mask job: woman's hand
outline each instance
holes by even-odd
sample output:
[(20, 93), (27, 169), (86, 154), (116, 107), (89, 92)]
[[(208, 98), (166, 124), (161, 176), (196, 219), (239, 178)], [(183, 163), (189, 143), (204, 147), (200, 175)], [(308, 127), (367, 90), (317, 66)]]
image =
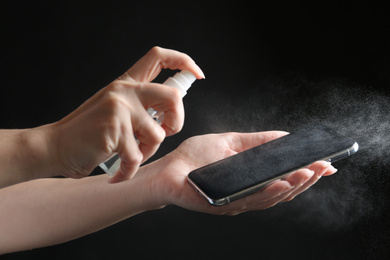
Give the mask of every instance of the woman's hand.
[[(112, 182), (118, 182), (132, 177), (138, 169), (140, 164), (145, 161), (154, 154), (165, 137), (176, 133), (181, 130), (184, 120), (184, 111), (180, 94), (177, 89), (160, 84), (150, 83), (163, 69), (170, 69), (189, 70), (199, 79), (204, 78), (202, 71), (188, 55), (172, 50), (154, 47), (132, 67), (120, 77), (101, 90), (83, 104), (79, 108), (63, 119), (51, 125), (52, 141), (51, 147), (54, 158), (58, 163), (56, 169), (57, 173), (68, 177), (77, 178), (86, 176), (100, 163), (106, 160), (116, 152), (122, 160), (119, 173), (109, 180)], [(147, 112), (148, 107), (164, 113), (164, 120), (161, 126), (156, 123)], [(135, 135), (139, 142), (135, 140)]]
[[(265, 209), (283, 201), (288, 201), (311, 186), (323, 175), (329, 175), (335, 172), (334, 168), (325, 162), (316, 162), (307, 169), (300, 170), (292, 174), (285, 180), (276, 182), (259, 192), (220, 207), (211, 206), (187, 181), (187, 176), (189, 172), (195, 169), (282, 136), (287, 133), (274, 131), (259, 133), (247, 134), (233, 133), (199, 136), (188, 139), (175, 150), (161, 159), (141, 167), (135, 177), (130, 180), (113, 185), (107, 184), (107, 175), (100, 175), (80, 180), (49, 178), (26, 182), (0, 189), (0, 253), (11, 252), (62, 243), (91, 233), (145, 211), (161, 208), (169, 203), (188, 209), (213, 214), (223, 214), (234, 215), (245, 211)], [(6, 133), (0, 133), (0, 138), (11, 137)]]
[[(288, 201), (307, 189), (317, 181), (322, 175), (331, 175), (337, 171), (330, 163), (323, 161), (317, 162), (306, 168), (299, 170), (292, 174), (285, 180), (277, 181), (260, 191), (254, 194), (220, 207), (211, 206), (187, 181), (187, 175), (193, 170), (216, 161), (233, 155), (253, 147), (267, 142), (280, 137), (287, 133), (274, 130), (269, 132), (251, 133), (237, 133), (213, 134), (193, 137), (185, 141), (174, 151), (148, 167), (152, 167), (154, 176), (151, 182), (151, 186), (160, 201), (160, 205), (169, 204), (173, 204), (191, 210), (214, 214), (220, 214), (235, 215), (246, 211), (266, 209), (280, 202)], [(159, 171), (155, 169), (162, 169)]]

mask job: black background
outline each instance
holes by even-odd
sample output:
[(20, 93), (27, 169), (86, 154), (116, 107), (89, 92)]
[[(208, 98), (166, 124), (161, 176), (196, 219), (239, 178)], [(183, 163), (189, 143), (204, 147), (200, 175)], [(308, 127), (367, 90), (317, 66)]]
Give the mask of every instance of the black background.
[[(129, 259), (236, 259), (258, 258), (279, 259), (380, 259), (389, 255), (390, 235), (389, 205), (388, 142), (390, 63), (389, 10), (383, 7), (326, 5), (316, 6), (276, 5), (272, 7), (254, 2), (202, 2), (110, 1), (103, 4), (96, 1), (63, 2), (47, 1), (4, 1), (0, 4), (2, 13), (1, 60), (0, 128), (28, 128), (58, 120), (75, 109), (83, 102), (126, 70), (152, 47), (156, 45), (181, 51), (190, 55), (204, 71), (206, 79), (195, 83), (185, 98), (186, 122), (182, 132), (173, 137), (167, 138), (153, 159), (162, 156), (176, 147), (188, 137), (212, 132), (280, 130), (293, 131), (306, 125), (320, 122), (328, 124), (357, 139), (361, 146), (361, 152), (348, 159), (334, 164), (340, 170), (336, 175), (322, 179), (308, 191), (288, 203), (283, 203), (265, 211), (247, 213), (234, 217), (212, 216), (169, 206), (162, 210), (143, 213), (99, 232), (64, 244), (3, 256), (4, 259), (34, 259), (40, 257), (59, 259)], [(164, 71), (155, 81), (160, 82), (173, 73)]]

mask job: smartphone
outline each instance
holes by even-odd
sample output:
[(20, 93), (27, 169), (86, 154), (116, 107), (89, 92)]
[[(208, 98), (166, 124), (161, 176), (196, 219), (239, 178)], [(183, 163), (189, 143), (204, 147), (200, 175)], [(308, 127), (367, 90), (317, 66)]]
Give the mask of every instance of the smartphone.
[(356, 152), (359, 146), (355, 140), (338, 133), (331, 129), (325, 126), (314, 126), (295, 132), (221, 160), (197, 169), (189, 173), (188, 179), (198, 192), (204, 196), (210, 204), (217, 206), (226, 204), (251, 194), (260, 190), (271, 183), (277, 180), (286, 178), (288, 175), (317, 161), (322, 160), (333, 162), (349, 156)]

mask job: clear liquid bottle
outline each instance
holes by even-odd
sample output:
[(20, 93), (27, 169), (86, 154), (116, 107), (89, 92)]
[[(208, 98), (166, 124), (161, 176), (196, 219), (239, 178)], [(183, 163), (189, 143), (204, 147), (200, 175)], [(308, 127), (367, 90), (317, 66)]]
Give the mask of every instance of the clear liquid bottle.
[[(162, 84), (179, 89), (183, 97), (186, 95), (187, 91), (191, 86), (191, 85), (196, 79), (195, 75), (189, 71), (184, 70), (177, 73), (172, 77), (170, 77)], [(99, 165), (105, 172), (111, 176), (113, 176), (118, 172), (120, 167), (121, 161), (118, 154), (115, 154), (114, 156)], [(152, 116), (157, 123), (161, 124), (164, 118), (164, 113), (155, 110), (151, 108), (147, 109), (148, 114)]]

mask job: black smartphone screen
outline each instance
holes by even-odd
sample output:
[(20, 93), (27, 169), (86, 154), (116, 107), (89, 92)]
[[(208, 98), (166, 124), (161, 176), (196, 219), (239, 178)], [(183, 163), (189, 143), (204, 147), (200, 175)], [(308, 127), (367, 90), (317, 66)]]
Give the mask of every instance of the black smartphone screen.
[(324, 126), (317, 126), (304, 129), (258, 146), (235, 155), (192, 171), (188, 176), (190, 182), (211, 204), (218, 205), (223, 205), (259, 190), (272, 181), (281, 178), (298, 169), (305, 167), (318, 160), (325, 160), (334, 161), (348, 156), (357, 150), (357, 143), (352, 139), (344, 136)]

